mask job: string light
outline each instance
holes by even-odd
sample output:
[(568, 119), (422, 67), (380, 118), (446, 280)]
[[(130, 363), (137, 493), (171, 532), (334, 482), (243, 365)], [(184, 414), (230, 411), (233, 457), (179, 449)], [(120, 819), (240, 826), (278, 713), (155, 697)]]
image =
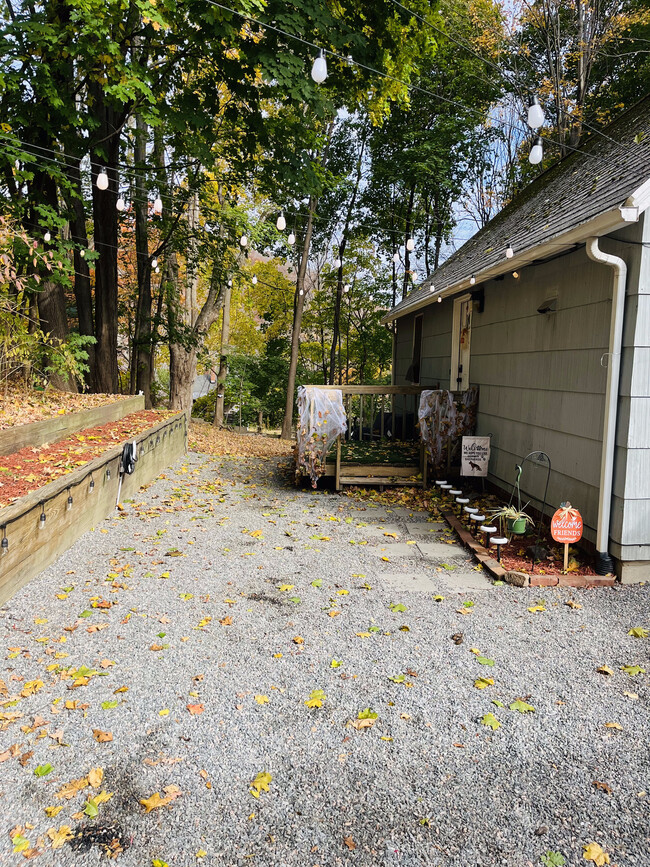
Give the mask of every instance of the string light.
[(157, 258), (154, 257), (152, 260), (151, 264), (152, 268), (156, 269), (158, 266), (158, 262)]
[(343, 288), (343, 292), (347, 294), (350, 290), (350, 288), (349, 284), (345, 284)]
[(539, 164), (543, 158), (543, 146), (541, 137), (538, 136), (535, 140), (533, 147), (531, 149), (529, 156), (529, 160), (530, 164), (535, 165)]
[(312, 66), (311, 75), (312, 79), (318, 84), (323, 83), (327, 77), (327, 64), (325, 56), (325, 52), (321, 49)]
[(109, 480), (111, 479), (111, 474), (110, 467), (107, 467), (106, 472), (106, 479)]
[(406, 242), (406, 249), (410, 252), (414, 250), (414, 242), (413, 238), (408, 238)]
[(474, 285), (476, 283), (476, 279), (475, 275), (471, 275), (470, 280), (470, 285)]
[(399, 255), (396, 251), (393, 256), (393, 262), (396, 264), (400, 263), (399, 262)]
[(82, 249), (80, 251), (80, 257), (83, 258), (85, 257), (85, 251), (86, 250)]
[(155, 214), (162, 214), (163, 208), (163, 204), (162, 200), (159, 195), (155, 200), (153, 204), (153, 209)]
[(69, 488), (67, 489), (68, 493), (67, 502), (66, 506), (66, 510), (68, 511), (72, 509), (73, 502), (73, 498), (71, 494), (71, 489)]
[(258, 279), (256, 275), (255, 274), (252, 278), (252, 281), (251, 281), (253, 285), (257, 285), (258, 281)]
[(299, 296), (303, 296), (304, 294), (304, 290), (301, 288), (299, 291)]
[(429, 290), (431, 293), (435, 292), (435, 287), (432, 283), (429, 288)]
[(437, 300), (438, 303), (441, 303), (442, 302), (442, 298), (440, 295)]
[(340, 258), (338, 258), (334, 261), (333, 265), (334, 269), (339, 270), (342, 266), (342, 262)]
[(48, 243), (51, 239), (51, 234), (48, 229), (48, 231), (46, 231), (43, 237), (44, 242)]
[(507, 247), (505, 253), (506, 258), (509, 259), (513, 258), (514, 254), (514, 251), (510, 242), (509, 242)]
[(276, 221), (276, 227), (278, 231), (283, 231), (286, 227), (286, 219), (284, 215), (282, 210)]
[(248, 243), (248, 239), (247, 235), (243, 234), (240, 239), (240, 246), (243, 248), (247, 247)]
[(106, 171), (102, 168), (98, 174), (96, 180), (96, 185), (98, 189), (104, 191), (108, 189), (109, 184), (109, 180)]
[(412, 282), (416, 282), (418, 276), (416, 271), (411, 271), (411, 278)]
[(95, 484), (92, 474), (90, 480), (89, 489), (90, 493), (93, 493), (94, 492)]
[(45, 504), (41, 503), (41, 512), (39, 520), (39, 530), (41, 530), (45, 529), (46, 523), (46, 515), (44, 509), (44, 505)]
[(296, 240), (296, 236), (292, 231), (287, 238), (287, 242), (289, 246), (293, 246)]
[(518, 279), (520, 275), (518, 271), (514, 271), (513, 270), (512, 275), (514, 279)]
[(528, 110), (528, 115), (527, 120), (528, 126), (532, 129), (536, 129), (542, 126), (544, 122), (544, 113), (537, 96), (535, 95), (532, 100)]
[(116, 208), (118, 212), (122, 212), (124, 211), (126, 206), (125, 201), (121, 196), (117, 201), (116, 204)]
[(156, 274), (159, 274), (160, 272), (159, 266), (158, 268), (157, 266), (154, 270), (155, 275)]

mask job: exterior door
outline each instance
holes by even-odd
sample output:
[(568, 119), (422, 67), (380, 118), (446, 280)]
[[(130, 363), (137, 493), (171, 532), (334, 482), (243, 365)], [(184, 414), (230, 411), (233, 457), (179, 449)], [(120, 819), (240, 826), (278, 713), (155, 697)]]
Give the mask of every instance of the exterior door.
[(451, 364), (450, 391), (465, 391), (469, 386), (471, 329), (472, 311), (472, 300), (469, 294), (454, 300), (453, 319)]

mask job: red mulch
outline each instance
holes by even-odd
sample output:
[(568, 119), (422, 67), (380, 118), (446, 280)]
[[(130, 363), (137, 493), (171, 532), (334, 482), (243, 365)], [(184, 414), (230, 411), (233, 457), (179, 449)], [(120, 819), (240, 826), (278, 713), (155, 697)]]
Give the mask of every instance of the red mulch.
[(27, 447), (10, 455), (0, 456), (0, 506), (4, 506), (87, 463), (109, 449), (130, 439), (174, 414), (170, 412), (142, 411), (126, 416), (120, 420), (80, 431), (54, 444), (45, 444), (39, 447)]
[[(535, 537), (514, 537), (509, 544), (501, 548), (501, 562), (505, 569), (525, 572), (532, 574), (555, 576), (563, 574), (563, 568), (564, 546), (554, 542), (549, 538), (544, 538), (544, 532), (539, 543), (549, 551), (549, 557), (545, 560), (533, 563), (530, 557), (526, 557), (526, 548), (535, 543)], [(589, 563), (590, 559), (583, 550), (578, 550), (574, 556), (570, 551), (568, 560), (570, 567), (569, 572), (576, 575), (587, 576), (593, 576), (597, 574)]]

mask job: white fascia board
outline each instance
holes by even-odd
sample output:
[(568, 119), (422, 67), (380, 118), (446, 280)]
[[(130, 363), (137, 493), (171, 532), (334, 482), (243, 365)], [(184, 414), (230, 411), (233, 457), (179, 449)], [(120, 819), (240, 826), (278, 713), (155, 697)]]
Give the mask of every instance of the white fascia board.
[[(538, 260), (559, 254), (592, 236), (601, 236), (617, 230), (638, 220), (639, 210), (637, 205), (628, 206), (629, 198), (625, 206), (615, 208), (573, 228), (565, 233), (557, 235), (528, 250), (517, 253), (510, 259), (504, 259), (482, 271), (473, 272), (476, 279), (475, 285), (470, 284), (471, 274), (459, 280), (442, 290), (436, 291), (395, 313), (391, 310), (379, 321), (383, 324), (396, 320), (430, 305), (439, 299), (477, 288), (480, 284), (506, 273), (518, 270)], [(650, 182), (648, 188), (648, 203), (650, 206)]]
[(641, 214), (650, 207), (650, 177), (645, 183), (640, 186), (637, 190), (630, 195), (623, 205), (623, 209), (630, 208), (630, 207), (638, 209), (638, 213)]

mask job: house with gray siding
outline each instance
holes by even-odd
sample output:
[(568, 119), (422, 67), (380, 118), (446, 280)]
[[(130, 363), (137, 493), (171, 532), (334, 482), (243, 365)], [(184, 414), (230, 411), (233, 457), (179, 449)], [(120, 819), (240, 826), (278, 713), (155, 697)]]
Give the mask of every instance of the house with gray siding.
[[(385, 316), (384, 322), (395, 322), (393, 384), (415, 384), (456, 390), (479, 386), (477, 434), (491, 434), (490, 480), (503, 490), (511, 490), (516, 466), (531, 451), (545, 451), (552, 463), (548, 501), (554, 508), (567, 499), (580, 510), (584, 521), (584, 538), (595, 547), (597, 569), (602, 575), (615, 569), (623, 582), (650, 580), (650, 96), (639, 102), (600, 134), (595, 132), (578, 150), (544, 172), (425, 281)], [(546, 465), (526, 462), (521, 493), (540, 509), (546, 478)]]

